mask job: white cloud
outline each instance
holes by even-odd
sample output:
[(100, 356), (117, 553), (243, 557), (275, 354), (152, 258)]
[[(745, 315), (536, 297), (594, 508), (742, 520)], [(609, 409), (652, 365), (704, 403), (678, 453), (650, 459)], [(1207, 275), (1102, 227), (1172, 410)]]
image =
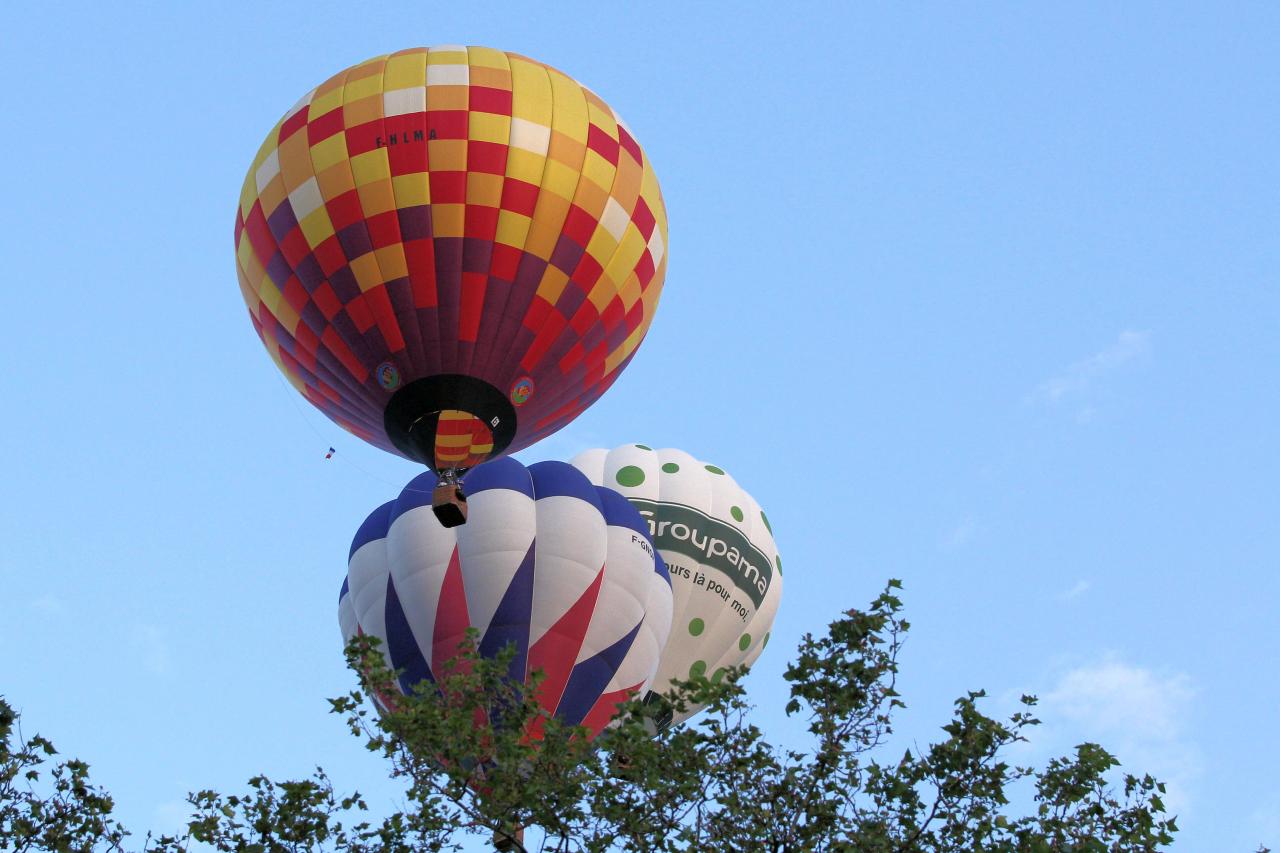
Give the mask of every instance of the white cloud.
[(153, 810), (153, 817), (150, 828), (155, 832), (181, 836), (185, 831), (192, 816), (192, 808), (189, 803), (184, 800), (171, 800), (160, 804)]
[(51, 617), (61, 616), (67, 614), (67, 607), (64, 601), (58, 597), (51, 594), (45, 594), (32, 601), (31, 608), (42, 616)]
[(134, 628), (132, 640), (134, 648), (139, 654), (140, 661), (144, 668), (155, 675), (164, 675), (170, 671), (171, 657), (169, 646), (162, 630), (153, 625), (139, 625)]
[(1181, 673), (1163, 673), (1108, 657), (1099, 662), (1080, 666), (1062, 672), (1048, 691), (1041, 691), (1035, 714), (1044, 723), (1030, 732), (1027, 748), (1037, 759), (1069, 753), (1080, 742), (1096, 742), (1113, 754), (1121, 763), (1120, 771), (1137, 775), (1149, 773), (1168, 785), (1164, 800), (1171, 814), (1186, 815), (1191, 801), (1191, 793), (1202, 766), (1201, 751), (1188, 732), (1188, 721), (1197, 693), (1188, 675)]
[(943, 538), (941, 543), (943, 548), (947, 550), (959, 549), (971, 540), (976, 530), (975, 521), (971, 518), (965, 518), (948, 532)]
[(1059, 599), (1065, 601), (1070, 601), (1078, 598), (1088, 591), (1091, 587), (1091, 582), (1086, 579), (1081, 579), (1069, 589), (1059, 595)]
[(1113, 343), (1090, 356), (1072, 364), (1061, 373), (1038, 386), (1028, 397), (1028, 401), (1057, 406), (1073, 403), (1078, 405), (1075, 418), (1082, 423), (1089, 423), (1096, 415), (1096, 407), (1089, 402), (1102, 378), (1124, 366), (1145, 357), (1150, 351), (1150, 332), (1138, 330), (1123, 330)]
[(1042, 706), (1086, 728), (1109, 734), (1148, 739), (1168, 740), (1180, 736), (1185, 711), (1194, 694), (1188, 676), (1181, 674), (1163, 676), (1144, 668), (1130, 665), (1113, 659), (1094, 665), (1075, 668), (1063, 674), (1053, 689), (1041, 698)]

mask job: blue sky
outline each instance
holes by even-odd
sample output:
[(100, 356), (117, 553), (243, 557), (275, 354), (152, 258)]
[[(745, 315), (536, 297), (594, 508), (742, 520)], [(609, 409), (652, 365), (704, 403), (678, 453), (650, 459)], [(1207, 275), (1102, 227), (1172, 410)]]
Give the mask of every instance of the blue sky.
[(0, 690), (65, 751), (88, 760), (134, 829), (174, 827), (187, 789), (239, 787), (251, 773), (299, 776), (322, 763), (340, 784), (388, 797), (378, 766), (326, 711), (324, 698), (347, 690), (334, 607), (350, 538), (362, 518), (416, 473), (411, 465), (362, 446), (294, 398), (254, 337), (235, 282), (231, 229), (240, 182), (262, 137), (288, 105), (332, 72), (369, 56), (415, 45), (469, 42), (525, 53), (557, 66), (600, 93), (627, 121), (657, 166), (670, 216), (670, 265), (662, 304), (646, 343), (616, 386), (574, 424), (522, 455), (528, 461), (632, 441), (682, 448), (727, 468), (768, 510), (789, 573), (773, 641), (750, 678), (764, 727), (785, 742), (799, 731), (770, 696), (796, 639), (901, 577), (913, 631), (904, 655), (902, 744), (928, 742), (961, 692), (982, 686), (1006, 710), (1020, 691), (1040, 694), (1045, 728), (1025, 751), (1036, 762), (1090, 738), (1171, 782), (1185, 850), (1280, 845), (1280, 679), (1277, 451), (1280, 75), (1280, 8), (1270, 4), (938, 4), (807, 7), (664, 4), (165, 4), (48, 4), (9, 10), (0, 47), (6, 89), (3, 239), (8, 274), (0, 446), (4, 448)]

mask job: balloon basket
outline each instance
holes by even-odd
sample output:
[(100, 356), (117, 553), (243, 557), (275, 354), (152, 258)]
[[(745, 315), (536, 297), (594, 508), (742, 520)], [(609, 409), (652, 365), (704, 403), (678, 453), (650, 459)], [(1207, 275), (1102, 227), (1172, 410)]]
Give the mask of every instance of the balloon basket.
[(467, 503), (461, 488), (457, 483), (449, 483), (445, 482), (438, 485), (434, 488), (432, 498), (432, 508), (435, 515), (442, 526), (446, 528), (452, 528), (465, 524), (467, 519)]
[(516, 828), (513, 834), (514, 838), (508, 837), (496, 832), (495, 831), (493, 842), (496, 851), (507, 851), (516, 849), (517, 844), (523, 848), (524, 838), (524, 828)]

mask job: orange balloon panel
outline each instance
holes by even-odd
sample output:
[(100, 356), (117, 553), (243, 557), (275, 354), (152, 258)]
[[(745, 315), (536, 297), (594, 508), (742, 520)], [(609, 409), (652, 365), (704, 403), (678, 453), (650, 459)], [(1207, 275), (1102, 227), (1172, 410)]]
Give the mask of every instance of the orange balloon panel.
[(521, 449), (569, 422), (603, 393), (627, 364), (649, 328), (660, 295), (666, 266), (666, 216), (652, 165), (628, 129), (597, 95), (554, 69), (520, 56), (484, 48), (447, 46), (410, 50), (369, 60), (333, 76), (290, 109), (266, 138), (246, 177), (236, 218), (235, 239), (240, 283), (255, 327), (279, 368), (312, 404), (358, 437), (441, 470), (464, 470), (487, 458)]

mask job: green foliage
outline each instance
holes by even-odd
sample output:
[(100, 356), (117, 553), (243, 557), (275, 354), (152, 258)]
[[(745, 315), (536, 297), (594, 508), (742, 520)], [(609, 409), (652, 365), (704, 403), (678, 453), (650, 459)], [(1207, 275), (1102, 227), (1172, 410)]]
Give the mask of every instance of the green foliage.
[(39, 735), (24, 740), (18, 727), (18, 716), (11, 706), (0, 697), (0, 850), (119, 851), (127, 832), (112, 818), (113, 800), (90, 783), (88, 765), (75, 759), (59, 762), (50, 769), (44, 767), (57, 753), (52, 743)]
[[(537, 701), (539, 682), (526, 687), (507, 678), (510, 654), (489, 661), (478, 656), (473, 634), (439, 682), (403, 697), (373, 640), (359, 637), (347, 650), (362, 687), (330, 704), (403, 785), (404, 799), (395, 813), (376, 820), (359, 794), (338, 795), (322, 770), (302, 782), (251, 778), (247, 792), (232, 796), (204, 790), (189, 797), (194, 813), (183, 838), (147, 838), (143, 849), (178, 852), (197, 844), (221, 851), (396, 851), (457, 849), (466, 833), (487, 833), (500, 848), (525, 851), (523, 827), (544, 849), (559, 851), (928, 851), (1155, 851), (1171, 843), (1177, 826), (1162, 802), (1164, 786), (1149, 776), (1115, 776), (1117, 760), (1096, 744), (1083, 744), (1039, 770), (1011, 765), (1004, 756), (1035, 724), (1035, 697), (1023, 697), (1021, 709), (1002, 721), (983, 713), (981, 691), (959, 698), (939, 740), (926, 748), (887, 754), (894, 710), (905, 707), (895, 688), (900, 650), (907, 631), (896, 580), (864, 611), (848, 610), (819, 637), (806, 635), (784, 676), (790, 688), (785, 711), (805, 720), (811, 740), (805, 749), (777, 749), (752, 722), (737, 670), (715, 683), (701, 676), (679, 685), (670, 702), (711, 705), (695, 722), (653, 734), (663, 709), (633, 701), (597, 740), (547, 715)], [(10, 746), (16, 716), (1, 703), (4, 749), (0, 793), (0, 849), (121, 850), (126, 834), (111, 818), (112, 800), (89, 784), (86, 765), (69, 760), (52, 769), (52, 792), (36, 794), (40, 766), (55, 753), (40, 737)], [(1010, 799), (1033, 803), (1027, 814), (1018, 814)], [(380, 697), (376, 710), (365, 697)]]

